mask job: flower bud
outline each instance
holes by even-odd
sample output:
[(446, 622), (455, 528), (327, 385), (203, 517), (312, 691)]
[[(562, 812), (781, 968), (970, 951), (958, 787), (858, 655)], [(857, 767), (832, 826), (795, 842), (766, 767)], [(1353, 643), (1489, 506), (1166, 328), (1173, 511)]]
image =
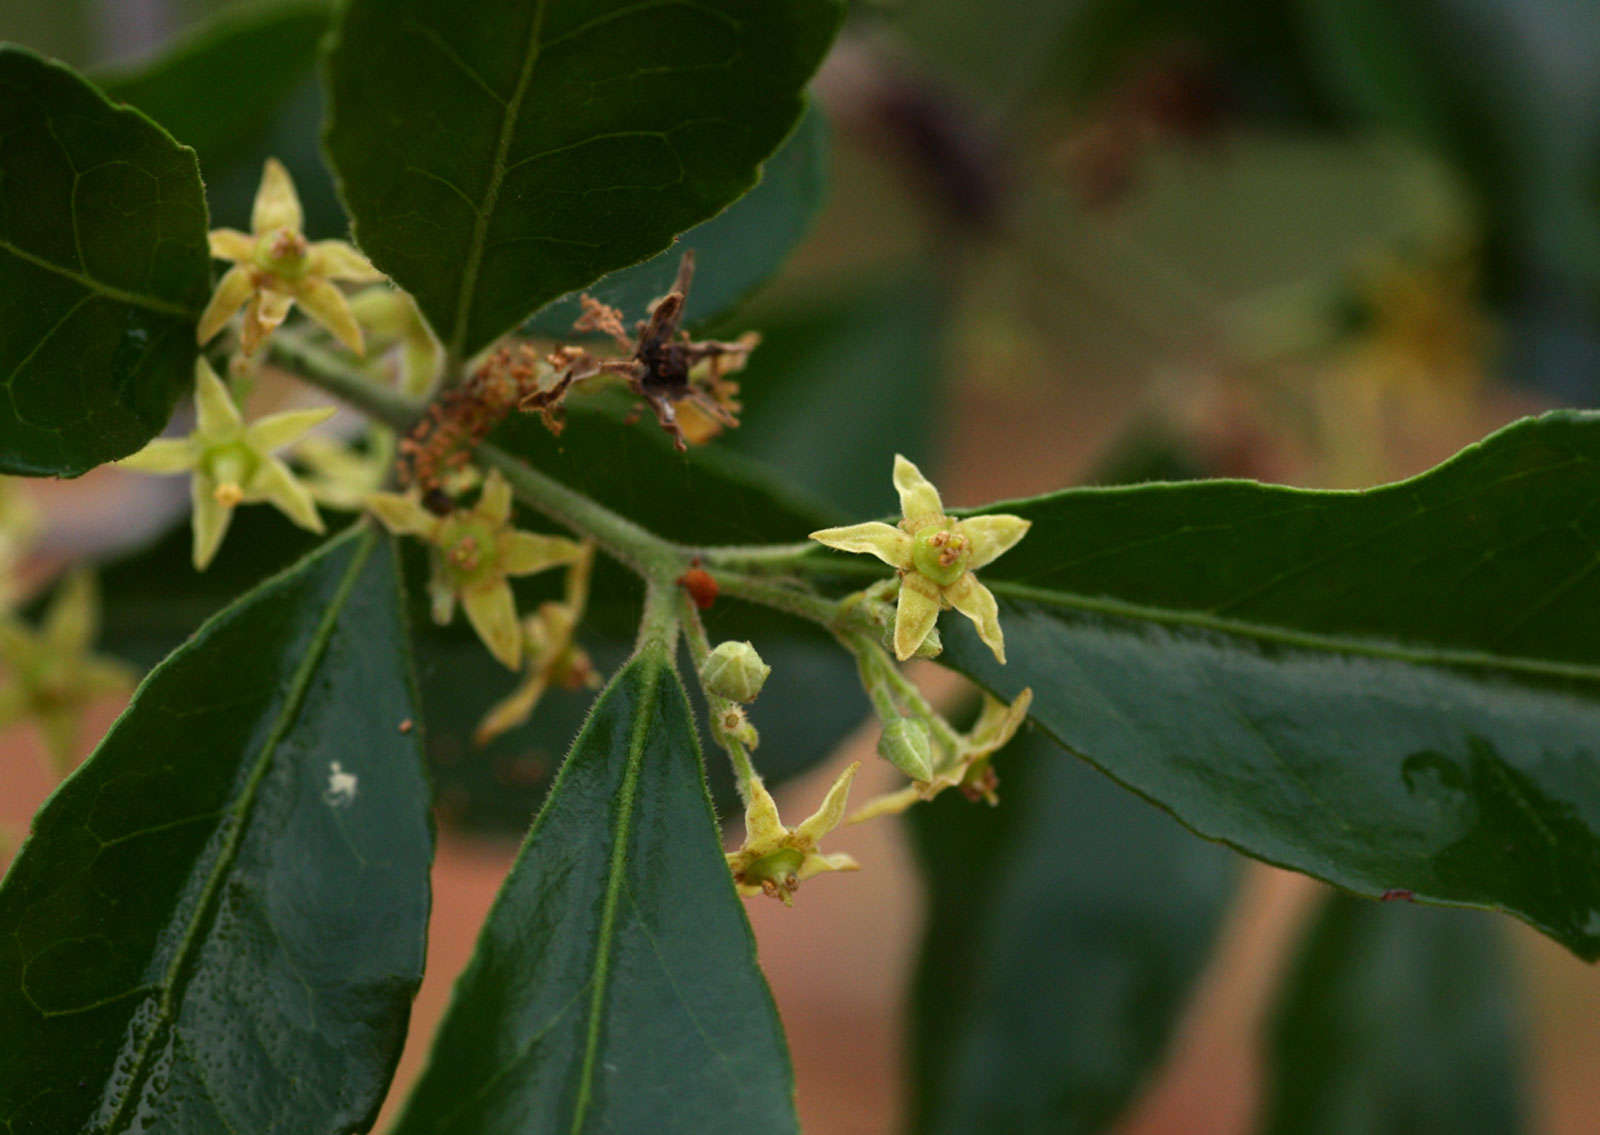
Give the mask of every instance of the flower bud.
[(771, 670), (749, 642), (728, 641), (718, 645), (706, 659), (701, 669), (701, 678), (707, 690), (719, 696), (745, 703), (754, 702)]
[(926, 782), (932, 779), (932, 749), (928, 729), (919, 721), (904, 717), (894, 719), (885, 725), (877, 747), (878, 753), (900, 771), (915, 781)]

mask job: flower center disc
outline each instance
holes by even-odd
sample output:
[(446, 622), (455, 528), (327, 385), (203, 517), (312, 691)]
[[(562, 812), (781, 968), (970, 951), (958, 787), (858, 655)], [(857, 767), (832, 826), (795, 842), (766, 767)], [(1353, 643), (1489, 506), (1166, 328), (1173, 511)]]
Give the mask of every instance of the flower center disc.
[(256, 264), (263, 270), (286, 280), (298, 280), (306, 271), (308, 245), (303, 235), (289, 228), (280, 228), (268, 232), (258, 240), (255, 253)]
[(971, 546), (968, 538), (944, 524), (928, 526), (917, 532), (913, 539), (912, 561), (918, 573), (942, 587), (953, 585), (966, 571), (971, 558)]
[(459, 587), (481, 582), (493, 574), (495, 565), (495, 545), (494, 534), (488, 525), (472, 520), (452, 517), (444, 522), (440, 535), (439, 545), (447, 573), (452, 582)]

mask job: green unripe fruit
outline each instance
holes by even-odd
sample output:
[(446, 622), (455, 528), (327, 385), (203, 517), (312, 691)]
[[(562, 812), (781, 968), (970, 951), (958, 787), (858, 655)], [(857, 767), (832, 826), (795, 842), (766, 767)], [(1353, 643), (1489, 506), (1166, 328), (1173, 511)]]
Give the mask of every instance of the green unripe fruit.
[(885, 725), (877, 747), (879, 753), (900, 771), (915, 781), (926, 782), (932, 778), (932, 746), (928, 730), (922, 722), (907, 718), (896, 718)]
[(772, 669), (762, 660), (750, 642), (727, 641), (718, 645), (706, 659), (701, 669), (701, 677), (706, 689), (719, 696), (745, 703), (755, 701)]

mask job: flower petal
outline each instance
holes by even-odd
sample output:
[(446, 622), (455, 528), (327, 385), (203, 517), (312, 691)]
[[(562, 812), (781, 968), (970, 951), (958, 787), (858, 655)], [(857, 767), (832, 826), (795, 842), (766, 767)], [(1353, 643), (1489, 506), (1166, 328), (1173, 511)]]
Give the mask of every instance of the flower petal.
[(213, 258), (230, 260), (238, 262), (251, 262), (255, 254), (256, 239), (253, 235), (229, 228), (212, 229), (208, 234), (208, 242), (210, 253)]
[(582, 555), (582, 546), (569, 539), (513, 530), (501, 534), (499, 544), (501, 570), (508, 575), (523, 575), (537, 572), (556, 566), (578, 562)]
[(368, 259), (352, 246), (343, 241), (325, 240), (311, 243), (308, 250), (307, 275), (360, 283), (372, 283), (385, 279), (385, 275), (373, 266)]
[(287, 228), (299, 232), (303, 226), (303, 214), (298, 196), (287, 168), (278, 159), (269, 157), (265, 162), (262, 178), (254, 201), (252, 215), (252, 230), (257, 237), (278, 228)]
[(153, 474), (174, 474), (192, 469), (197, 459), (196, 448), (191, 439), (187, 438), (159, 438), (150, 442), (141, 450), (116, 462), (119, 467), (139, 472)]
[(473, 510), (479, 516), (492, 525), (503, 525), (510, 519), (512, 508), (512, 490), (498, 470), (491, 469), (485, 479), (478, 501)]
[(937, 489), (925, 478), (916, 465), (898, 453), (894, 460), (893, 479), (900, 500), (902, 516), (912, 522), (911, 528), (921, 527), (925, 523), (944, 517), (944, 508)]
[(937, 585), (914, 572), (902, 577), (897, 606), (894, 639), (896, 656), (901, 661), (906, 661), (914, 655), (935, 625), (941, 606)]
[(991, 755), (1010, 741), (1024, 722), (1032, 701), (1032, 688), (1026, 688), (1019, 692), (1009, 705), (989, 695), (985, 695), (983, 708), (977, 721), (963, 740), (962, 757), (966, 763)]
[(320, 534), (325, 528), (309, 490), (301, 483), (281, 460), (275, 457), (266, 457), (259, 464), (247, 487), (250, 497), (271, 503), (292, 520), (297, 526)]
[(504, 665), (513, 670), (520, 668), (523, 638), (516, 613), (514, 596), (508, 583), (501, 578), (491, 584), (465, 589), (459, 595), (469, 621), (493, 656)]
[(97, 589), (92, 574), (81, 567), (71, 572), (59, 586), (50, 604), (43, 623), (42, 636), (47, 649), (58, 657), (70, 657), (85, 652), (97, 635), (98, 619)]
[(362, 332), (343, 293), (326, 279), (308, 277), (295, 285), (295, 295), (308, 315), (332, 334), (356, 355), (364, 355), (365, 350)]
[(292, 306), (294, 296), (272, 289), (262, 289), (255, 292), (246, 308), (245, 318), (241, 331), (241, 349), (245, 355), (254, 354), (261, 344), (286, 318)]
[(837, 827), (843, 819), (850, 788), (860, 764), (859, 760), (850, 764), (838, 777), (828, 791), (816, 812), (794, 828), (793, 834), (806, 849), (814, 849), (822, 836)]
[(747, 787), (747, 800), (745, 810), (745, 834), (740, 853), (745, 866), (781, 847), (789, 832), (782, 824), (776, 804), (760, 777), (756, 775), (751, 777)]
[(944, 590), (944, 598), (977, 626), (980, 639), (990, 648), (1001, 665), (1005, 663), (1003, 634), (999, 625), (997, 603), (992, 593), (969, 571), (954, 584)]
[(253, 274), (249, 269), (241, 265), (236, 265), (224, 273), (198, 321), (196, 329), (196, 341), (203, 346), (218, 334), (229, 320), (250, 298), (254, 290)]
[(367, 507), (394, 535), (412, 535), (429, 538), (438, 526), (438, 518), (422, 507), (418, 499), (413, 495), (380, 492), (372, 494), (367, 500)]
[(820, 873), (828, 872), (860, 870), (859, 865), (853, 857), (845, 853), (835, 853), (827, 855), (815, 854), (807, 855), (795, 872), (796, 881), (801, 882)]
[(337, 407), (326, 406), (299, 410), (282, 412), (262, 417), (251, 423), (245, 430), (243, 439), (246, 444), (260, 454), (268, 454), (299, 439), (311, 429), (332, 417), (337, 411)]
[(957, 523), (957, 530), (968, 538), (972, 550), (968, 568), (975, 570), (986, 566), (1020, 541), (1031, 527), (1032, 521), (1008, 514), (995, 514), (966, 518)]
[(453, 618), (456, 602), (456, 591), (444, 569), (442, 558), (436, 551), (430, 551), (430, 569), (427, 587), (430, 604), (430, 613), (434, 623), (441, 626), (448, 625)]
[(193, 544), (192, 556), (195, 569), (204, 571), (215, 555), (231, 521), (233, 507), (216, 500), (215, 485), (209, 477), (197, 474), (191, 481)]
[(195, 404), (197, 419), (197, 433), (208, 440), (232, 440), (244, 424), (243, 418), (226, 386), (203, 357), (197, 359), (195, 369)]
[(50, 766), (57, 775), (64, 777), (79, 763), (80, 711), (75, 708), (55, 708), (40, 710), (35, 717), (36, 724), (44, 743)]
[(526, 722), (531, 716), (547, 684), (544, 675), (537, 672), (528, 676), (512, 693), (489, 710), (474, 731), (474, 744), (484, 746), (498, 736)]
[(824, 529), (810, 533), (808, 538), (823, 544), (846, 552), (871, 554), (893, 567), (908, 570), (911, 566), (912, 537), (896, 527), (882, 522), (873, 521), (854, 525)]

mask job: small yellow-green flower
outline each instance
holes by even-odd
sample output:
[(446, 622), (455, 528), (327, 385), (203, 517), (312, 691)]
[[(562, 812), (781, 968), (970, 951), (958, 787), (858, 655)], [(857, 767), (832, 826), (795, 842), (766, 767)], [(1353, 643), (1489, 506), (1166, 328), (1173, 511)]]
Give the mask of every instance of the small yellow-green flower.
[(160, 438), (116, 464), (137, 471), (158, 474), (192, 473), (191, 492), (193, 507), (193, 562), (202, 571), (213, 558), (227, 530), (235, 505), (253, 502), (270, 502), (299, 526), (320, 533), (325, 529), (310, 493), (273, 452), (293, 442), (335, 413), (334, 406), (292, 411), (265, 416), (247, 424), (227, 389), (202, 356), (196, 363), (196, 429), (186, 438)]
[(362, 331), (335, 279), (367, 284), (384, 278), (361, 253), (345, 242), (334, 240), (308, 242), (303, 233), (303, 210), (288, 171), (276, 158), (268, 158), (254, 203), (251, 233), (225, 228), (209, 232), (211, 256), (235, 262), (221, 279), (198, 324), (197, 339), (203, 345), (215, 336), (241, 306), (247, 306), (241, 337), (241, 350), (249, 356), (284, 320), (297, 300), (309, 315), (358, 355), (364, 352)]
[(1009, 706), (986, 694), (978, 720), (967, 733), (959, 737), (954, 751), (942, 755), (929, 780), (911, 783), (899, 790), (874, 798), (849, 817), (852, 824), (882, 815), (902, 812), (918, 801), (931, 799), (948, 788), (957, 787), (972, 799), (983, 799), (992, 804), (997, 803), (996, 789), (998, 782), (989, 759), (1013, 738), (1025, 720), (1032, 700), (1032, 689), (1023, 689)]
[(98, 632), (98, 602), (93, 576), (82, 568), (70, 574), (58, 589), (37, 631), (14, 619), (0, 620), (0, 659), (8, 680), (0, 690), (0, 728), (32, 719), (42, 735), (52, 767), (62, 776), (76, 764), (83, 713), (100, 698), (129, 691), (138, 679), (133, 669), (120, 662), (94, 654), (89, 650)]
[(1032, 523), (1018, 516), (999, 514), (957, 519), (947, 516), (937, 490), (909, 460), (897, 454), (892, 477), (901, 502), (902, 518), (898, 526), (875, 521), (812, 532), (809, 538), (843, 551), (873, 554), (900, 572), (900, 584), (894, 631), (894, 651), (901, 661), (911, 658), (933, 630), (940, 610), (952, 606), (975, 623), (980, 637), (1002, 664), (1006, 658), (995, 596), (972, 574), (1018, 543)]
[(574, 633), (585, 609), (593, 557), (593, 543), (584, 542), (581, 555), (568, 569), (563, 601), (542, 603), (537, 612), (522, 621), (525, 659), (524, 678), (515, 690), (487, 713), (474, 732), (474, 740), (480, 746), (529, 719), (545, 689), (551, 686), (569, 690), (598, 687), (601, 680), (587, 653), (574, 641)]
[(793, 893), (805, 879), (822, 872), (860, 869), (854, 858), (845, 853), (821, 854), (818, 845), (820, 838), (838, 826), (844, 815), (850, 785), (860, 764), (854, 762), (836, 779), (816, 812), (791, 830), (780, 819), (776, 804), (758, 776), (749, 778), (745, 815), (746, 835), (740, 849), (726, 856), (739, 894), (747, 896), (766, 894), (791, 905)]
[(409, 494), (377, 493), (368, 499), (368, 506), (394, 534), (418, 536), (431, 546), (429, 591), (433, 620), (442, 625), (451, 621), (458, 598), (477, 634), (497, 660), (513, 670), (520, 668), (525, 643), (507, 576), (530, 574), (576, 561), (584, 554), (582, 545), (565, 538), (524, 532), (511, 527), (512, 491), (497, 470), (489, 472), (474, 508), (454, 510), (438, 516), (423, 507), (415, 491)]

